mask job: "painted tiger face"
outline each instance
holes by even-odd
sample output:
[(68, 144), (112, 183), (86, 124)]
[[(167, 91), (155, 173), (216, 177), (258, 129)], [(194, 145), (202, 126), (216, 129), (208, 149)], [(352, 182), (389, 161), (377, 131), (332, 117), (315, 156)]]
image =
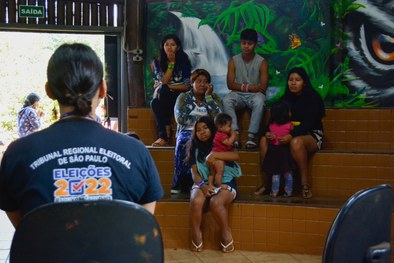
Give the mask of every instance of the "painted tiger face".
[(346, 46), (350, 60), (350, 66), (352, 70), (347, 76), (355, 80), (350, 81), (350, 86), (363, 93), (369, 100), (377, 102), (379, 107), (394, 106), (394, 0), (357, 0), (355, 3), (365, 6), (351, 12), (347, 15), (345, 23), (345, 30), (350, 38)]

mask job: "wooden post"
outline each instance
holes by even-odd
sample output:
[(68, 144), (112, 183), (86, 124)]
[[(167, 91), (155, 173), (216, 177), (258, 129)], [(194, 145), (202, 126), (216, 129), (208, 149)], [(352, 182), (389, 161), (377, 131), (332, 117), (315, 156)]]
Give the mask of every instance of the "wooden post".
[[(44, 18), (39, 18), (38, 21), (39, 24), (46, 24), (47, 17), (45, 7), (44, 9)], [(38, 3), (39, 6), (45, 6), (45, 0), (39, 0)]]
[(65, 5), (66, 5), (65, 1), (62, 0), (61, 2), (60, 0), (58, 1), (57, 12), (57, 25), (65, 25)]
[(65, 13), (66, 11), (65, 15), (66, 19), (66, 25), (70, 25), (68, 26), (74, 25), (73, 18), (73, 3), (71, 2), (66, 2), (66, 8)]
[[(25, 5), (29, 3), (25, 1), (27, 0), (18, 0), (17, 3), (16, 8), (17, 6), (16, 12), (17, 13), (15, 13), (18, 18), (18, 23), (21, 24), (27, 24), (27, 19), (29, 18), (24, 17), (20, 17), (19, 14), (20, 5)], [(11, 2), (13, 2), (12, 0)]]
[(128, 105), (132, 107), (141, 107), (145, 106), (145, 93), (143, 75), (143, 54), (141, 54), (142, 48), (143, 8), (145, 1), (143, 0), (126, 0), (126, 7), (125, 18), (127, 22), (123, 24), (126, 28), (126, 42), (124, 47), (127, 53), (126, 55), (127, 69), (127, 85), (129, 97)]
[(89, 25), (94, 26), (98, 26), (98, 7), (96, 3), (92, 3), (91, 6), (91, 24)]
[(48, 4), (48, 24), (52, 25), (53, 24), (55, 23), (55, 16), (56, 18), (55, 9), (55, 5), (54, 1), (49, 1)]
[(90, 9), (90, 4), (88, 2), (84, 2), (83, 5), (83, 15), (84, 13), (83, 20), (83, 25), (85, 26), (89, 26), (90, 24), (90, 17), (89, 13)]
[(75, 10), (74, 15), (74, 25), (77, 26), (81, 26), (82, 24), (82, 18), (81, 14), (82, 10), (82, 3), (78, 2), (77, 1), (74, 5)]
[(11, 0), (7, 3), (9, 4), (8, 9), (9, 19), (9, 23), (16, 23), (16, 0)]
[(5, 1), (0, 1), (0, 23), (5, 23), (6, 21), (6, 11), (5, 13), (6, 9), (6, 5)]

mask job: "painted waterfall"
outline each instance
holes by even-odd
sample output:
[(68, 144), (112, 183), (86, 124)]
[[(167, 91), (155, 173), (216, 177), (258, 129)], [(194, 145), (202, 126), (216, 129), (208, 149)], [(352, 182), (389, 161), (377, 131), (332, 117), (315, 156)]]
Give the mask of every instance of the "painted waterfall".
[(228, 57), (225, 47), (221, 40), (211, 27), (207, 25), (198, 26), (201, 20), (199, 18), (191, 17), (183, 17), (180, 12), (170, 12), (178, 17), (181, 22), (181, 29), (178, 34), (182, 42), (184, 50), (188, 55), (192, 64), (192, 70), (199, 68), (204, 68), (211, 74), (213, 83), (215, 87), (214, 92), (215, 92), (222, 96), (228, 92), (228, 89), (226, 85), (226, 80)]

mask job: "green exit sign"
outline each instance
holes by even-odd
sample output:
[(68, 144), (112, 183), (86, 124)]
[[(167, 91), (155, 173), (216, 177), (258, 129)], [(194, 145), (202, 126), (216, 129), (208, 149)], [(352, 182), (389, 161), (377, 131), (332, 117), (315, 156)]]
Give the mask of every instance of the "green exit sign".
[(34, 6), (24, 5), (20, 5), (19, 8), (19, 17), (38, 18), (44, 18), (44, 6)]

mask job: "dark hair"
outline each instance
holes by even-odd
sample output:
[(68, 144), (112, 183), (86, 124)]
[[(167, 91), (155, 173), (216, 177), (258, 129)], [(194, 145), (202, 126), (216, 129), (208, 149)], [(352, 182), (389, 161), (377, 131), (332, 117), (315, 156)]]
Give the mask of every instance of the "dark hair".
[(284, 100), (280, 100), (272, 105), (271, 112), (270, 123), (284, 124), (290, 121), (290, 108), (289, 104), (285, 101)]
[(202, 75), (206, 77), (209, 83), (211, 82), (211, 78), (210, 74), (207, 70), (203, 69), (196, 69), (196, 70), (192, 72), (190, 79), (190, 82), (193, 83), (194, 83), (194, 82), (198, 77)]
[(232, 117), (229, 115), (225, 113), (220, 113), (218, 114), (217, 114), (214, 120), (215, 127), (223, 126), (224, 125), (229, 122), (232, 122)]
[[(194, 125), (191, 137), (186, 147), (187, 151), (187, 154), (186, 161), (190, 161), (190, 158), (193, 153), (194, 155), (197, 148), (199, 150), (197, 159), (202, 162), (204, 161), (206, 156), (208, 155), (212, 148), (213, 143), (213, 139), (216, 132), (216, 129), (213, 121), (211, 117), (207, 116), (201, 116)], [(205, 123), (211, 132), (211, 137), (208, 141), (204, 142), (200, 141), (198, 138), (196, 134), (197, 126), (199, 123)]]
[(47, 70), (47, 75), (49, 87), (58, 102), (64, 105), (75, 106), (74, 114), (82, 116), (88, 115), (92, 110), (92, 99), (102, 83), (104, 74), (103, 65), (96, 53), (88, 46), (78, 43), (72, 44), (63, 44), (56, 50), (49, 60)]
[(285, 94), (287, 93), (291, 93), (289, 89), (288, 82), (289, 79), (291, 74), (295, 73), (297, 74), (303, 79), (305, 86), (303, 90), (304, 93), (304, 91), (309, 92), (314, 91), (314, 89), (311, 83), (308, 75), (304, 68), (300, 67), (295, 67), (291, 69), (290, 69), (287, 75), (286, 83), (286, 87)]
[(141, 140), (139, 136), (136, 132), (132, 131), (126, 133), (124, 134), (130, 137), (134, 138), (138, 140)]
[(39, 94), (38, 96), (36, 93), (30, 93), (26, 98), (23, 105), (23, 108), (33, 105), (34, 103), (40, 100)]
[(258, 36), (256, 30), (252, 29), (246, 29), (241, 32), (241, 36), (240, 38), (241, 40), (245, 40), (252, 41), (257, 43), (258, 41)]
[(184, 63), (186, 63), (191, 64), (188, 55), (184, 52), (181, 41), (180, 40), (178, 36), (174, 34), (168, 34), (162, 39), (160, 48), (159, 53), (158, 59), (161, 71), (166, 72), (168, 65), (167, 54), (165, 53), (164, 46), (166, 41), (170, 39), (174, 40), (179, 49), (178, 50), (175, 55), (175, 64), (174, 71), (175, 71)]
[(312, 85), (309, 77), (305, 69), (301, 67), (295, 67), (288, 71), (286, 82), (286, 87), (284, 95), (285, 100), (286, 99), (290, 99), (295, 96), (290, 91), (288, 83), (289, 78), (291, 74), (295, 73), (299, 75), (303, 80), (305, 85), (301, 93), (310, 94), (315, 97), (315, 99), (319, 101), (320, 107), (320, 113), (322, 117), (325, 116), (325, 106), (323, 101), (319, 93), (314, 89)]

